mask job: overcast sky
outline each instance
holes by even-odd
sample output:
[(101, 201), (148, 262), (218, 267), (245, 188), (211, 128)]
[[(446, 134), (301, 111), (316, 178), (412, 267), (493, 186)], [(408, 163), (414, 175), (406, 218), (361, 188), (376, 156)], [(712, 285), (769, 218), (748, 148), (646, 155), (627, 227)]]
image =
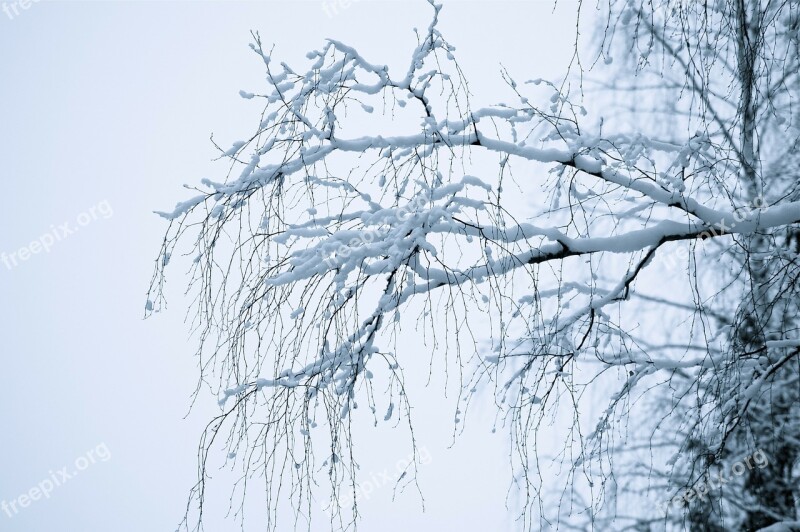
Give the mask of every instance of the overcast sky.
[[(151, 211), (168, 210), (187, 195), (181, 185), (221, 176), (209, 135), (226, 145), (247, 135), (257, 125), (259, 105), (238, 97), (239, 89), (256, 92), (263, 87), (262, 63), (249, 49), (250, 30), (259, 30), (265, 43), (275, 43), (275, 57), (295, 65), (327, 36), (355, 45), (367, 59), (403, 70), (416, 41), (412, 28), (428, 26), (432, 10), (423, 0), (339, 2), (222, 2), (88, 2), (44, 1), (29, 4), (7, 1), (0, 19), (0, 168), (5, 206), (0, 211), (0, 297), (3, 302), (2, 319), (0, 501), (17, 501), (14, 511), (0, 511), (0, 530), (172, 531), (181, 519), (189, 489), (196, 477), (196, 450), (202, 428), (216, 411), (215, 399), (204, 394), (187, 417), (198, 375), (186, 312), (184, 265), (171, 271), (168, 312), (142, 321), (146, 291), (166, 223)], [(419, 415), (418, 442), (432, 457), (420, 474), (426, 513), (414, 493), (402, 494), (391, 504), (392, 488), (379, 488), (362, 508), (362, 530), (496, 530), (512, 516), (504, 506), (510, 476), (505, 435), (489, 435), (490, 411), (452, 445), (452, 413), (436, 411), (441, 390), (432, 389), (417, 400), (433, 406)], [(519, 78), (562, 78), (575, 39), (575, 2), (530, 1), (485, 1), (446, 1), (440, 28), (453, 45), (479, 106), (506, 98), (499, 72), (501, 64)], [(406, 448), (377, 433), (381, 446), (362, 439), (366, 473), (391, 468), (408, 454)], [(20, 496), (54, 482), (48, 498), (20, 503)], [(210, 514), (208, 530), (234, 530), (218, 512)], [(208, 496), (226, 502), (230, 487), (221, 483)]]

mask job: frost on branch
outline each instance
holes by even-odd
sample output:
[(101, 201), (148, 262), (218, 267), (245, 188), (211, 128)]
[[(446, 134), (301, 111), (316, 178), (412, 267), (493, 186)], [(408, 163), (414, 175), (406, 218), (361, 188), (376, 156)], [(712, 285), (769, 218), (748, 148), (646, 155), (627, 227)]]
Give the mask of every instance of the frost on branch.
[[(523, 484), (533, 483), (528, 438), (560, 397), (579, 397), (608, 371), (618, 389), (604, 392), (609, 405), (595, 431), (578, 438), (573, 470), (599, 456), (610, 419), (636, 388), (656, 373), (699, 370), (715, 361), (709, 357), (691, 360), (654, 356), (622, 321), (637, 280), (680, 241), (695, 243), (764, 231), (800, 221), (800, 203), (765, 204), (742, 215), (737, 198), (721, 193), (717, 174), (732, 170), (718, 160), (721, 147), (701, 132), (681, 142), (620, 133), (602, 136), (579, 123), (585, 111), (553, 85), (538, 80), (518, 82), (506, 72), (507, 102), (484, 108), (471, 107), (467, 82), (454, 57), (455, 50), (437, 30), (437, 6), (433, 23), (419, 35), (407, 69), (397, 74), (341, 42), (329, 40), (300, 67), (276, 62), (255, 33), (252, 48), (266, 69), (266, 90), (240, 95), (263, 106), (260, 124), (252, 135), (219, 152), (231, 169), (223, 181), (204, 180), (194, 196), (161, 215), (170, 221), (148, 298), (148, 312), (163, 308), (164, 272), (170, 258), (191, 249), (190, 292), (195, 296), (193, 322), (200, 334), (201, 383), (217, 393), (222, 413), (209, 424), (202, 444), (200, 478), (193, 494), (200, 526), (209, 449), (218, 436), (242, 464), (241, 492), (255, 472), (268, 474), (269, 528), (276, 527), (276, 505), (284, 483), (299, 522), (310, 512), (315, 473), (323, 463), (335, 496), (355, 483), (350, 428), (352, 416), (369, 416), (377, 424), (410, 417), (404, 382), (403, 328), (418, 322), (433, 334), (432, 351), (437, 358), (452, 356), (475, 372), (464, 380), (464, 412), (478, 389), (491, 390), (503, 406), (502, 422), (510, 427)], [(357, 516), (355, 504), (349, 518), (336, 506), (330, 522), (345, 529)], [(524, 517), (536, 497), (529, 489)]]

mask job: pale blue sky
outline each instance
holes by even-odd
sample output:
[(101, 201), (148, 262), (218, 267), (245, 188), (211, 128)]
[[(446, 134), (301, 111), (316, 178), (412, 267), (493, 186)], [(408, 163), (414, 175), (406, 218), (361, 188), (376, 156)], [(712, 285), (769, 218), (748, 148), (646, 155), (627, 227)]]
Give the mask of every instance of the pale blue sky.
[[(216, 409), (214, 398), (203, 394), (195, 410), (184, 420), (198, 375), (185, 314), (183, 264), (170, 272), (169, 311), (143, 322), (145, 294), (165, 223), (151, 211), (168, 209), (187, 194), (181, 185), (219, 176), (224, 168), (211, 162), (215, 154), (209, 135), (226, 144), (248, 134), (258, 121), (259, 104), (238, 98), (239, 89), (258, 91), (263, 75), (260, 62), (248, 48), (250, 29), (260, 30), (265, 43), (276, 43), (276, 57), (294, 64), (329, 35), (358, 47), (366, 57), (402, 70), (415, 43), (412, 27), (426, 27), (432, 10), (421, 0), (394, 2), (363, 0), (329, 18), (319, 0), (304, 2), (75, 2), (43, 0), (11, 19), (0, 12), (0, 169), (5, 206), (0, 211), (0, 252), (12, 253), (86, 213), (102, 204), (113, 209), (52, 246), (10, 269), (0, 263), (2, 354), (0, 407), (3, 423), (0, 463), (0, 500), (12, 501), (49, 476), (104, 443), (112, 459), (95, 464), (11, 518), (0, 511), (0, 530), (15, 532), (51, 530), (137, 532), (175, 529), (196, 473), (196, 449), (200, 431)], [(510, 517), (503, 504), (510, 476), (505, 435), (488, 436), (487, 422), (477, 421), (451, 450), (451, 410), (437, 412), (435, 404), (419, 415), (421, 443), (433, 457), (419, 478), (427, 500), (425, 515), (410, 492), (390, 506), (391, 489), (383, 489), (363, 507), (363, 530), (487, 530)], [(506, 99), (499, 73), (500, 63), (521, 78), (556, 78), (563, 75), (572, 50), (575, 2), (561, 2), (554, 16), (551, 2), (445, 2), (441, 29), (454, 45), (479, 105)], [(362, 434), (367, 472), (406, 457), (407, 450), (376, 430), (374, 442)], [(221, 525), (219, 512), (211, 513), (208, 530), (235, 530), (232, 521)], [(417, 404), (438, 400), (442, 389), (421, 390)], [(210, 495), (225, 503), (230, 491), (221, 483)]]

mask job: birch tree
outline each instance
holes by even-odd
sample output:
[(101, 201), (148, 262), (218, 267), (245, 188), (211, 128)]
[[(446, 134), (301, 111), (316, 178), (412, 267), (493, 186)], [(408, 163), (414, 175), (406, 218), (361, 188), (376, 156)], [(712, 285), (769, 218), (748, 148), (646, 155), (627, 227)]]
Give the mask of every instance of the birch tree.
[[(508, 90), (496, 106), (473, 108), (466, 74), (458, 65), (455, 48), (438, 29), (441, 6), (430, 3), (435, 15), (401, 72), (391, 71), (372, 54), (329, 39), (296, 67), (276, 61), (255, 32), (251, 48), (264, 65), (267, 87), (241, 96), (264, 103), (257, 130), (220, 151), (231, 171), (218, 181), (203, 180), (192, 196), (161, 216), (169, 221), (148, 295), (147, 314), (163, 309), (165, 272), (172, 256), (188, 254), (202, 384), (219, 397), (220, 414), (210, 422), (200, 445), (200, 471), (183, 526), (202, 528), (209, 453), (221, 441), (242, 473), (242, 490), (255, 475), (266, 475), (267, 529), (278, 527), (278, 501), (291, 502), (297, 528), (307, 528), (318, 471), (325, 471), (336, 502), (356, 483), (353, 465), (362, 449), (351, 440), (351, 419), (364, 415), (378, 424), (404, 420), (413, 450), (414, 433), (405, 381), (403, 332), (419, 323), (432, 335), (431, 356), (456, 362), (463, 388), (456, 423), (462, 423), (473, 401), (495, 401), (512, 450), (513, 484), (522, 496), (520, 529), (538, 529), (554, 523), (581, 528), (680, 526), (684, 519), (752, 529), (794, 519), (796, 480), (798, 352), (798, 239), (797, 118), (792, 108), (797, 72), (798, 10), (792, 3), (728, 1), (642, 5), (611, 0), (599, 59), (621, 53), (624, 73), (597, 99), (646, 92), (648, 107), (605, 118), (592, 107), (592, 92), (501, 71)], [(708, 497), (710, 503), (623, 516), (613, 504), (635, 495), (668, 502), (679, 489), (694, 486), (713, 468), (760, 449), (767, 453), (771, 467), (751, 470), (731, 496)], [(537, 465), (537, 445), (552, 415), (573, 420), (561, 457), (568, 467), (561, 504), (549, 505)], [(348, 529), (357, 525), (357, 503), (335, 506), (329, 516), (332, 529)], [(664, 271), (679, 291), (666, 298), (641, 289), (663, 282)], [(604, 403), (600, 418), (585, 415), (585, 404)], [(685, 327), (668, 330), (662, 316), (678, 317)], [(663, 453), (677, 453), (665, 468)], [(620, 426), (629, 417), (637, 427)]]
[[(689, 525), (707, 530), (757, 530), (776, 523), (790, 522), (797, 526), (798, 435), (797, 296), (797, 226), (788, 225), (720, 241), (719, 251), (708, 256), (720, 264), (714, 269), (718, 280), (705, 278), (707, 299), (675, 297), (668, 304), (695, 307), (693, 315), (706, 337), (698, 343), (698, 353), (704, 353), (705, 370), (677, 373), (677, 390), (661, 407), (679, 406), (681, 423), (675, 426), (684, 439), (670, 465), (657, 471), (679, 502), (670, 508), (669, 519), (678, 528)], [(661, 2), (645, 5), (619, 1), (610, 4), (608, 31), (604, 32), (603, 52), (628, 53), (620, 88), (654, 103), (650, 125), (667, 118), (671, 132), (696, 130), (710, 137), (718, 150), (717, 164), (731, 165), (723, 172), (709, 172), (718, 183), (714, 192), (749, 204), (767, 206), (798, 198), (797, 117), (793, 108), (798, 92), (798, 8), (790, 2), (723, 1), (715, 2)], [(766, 453), (768, 463), (748, 468), (738, 480), (732, 470), (755, 453)], [(679, 495), (698, 491), (709, 489), (708, 496), (687, 502)], [(727, 475), (726, 484), (715, 488), (708, 478)], [(678, 406), (677, 396), (692, 393), (692, 403)], [(649, 114), (642, 108), (630, 114), (641, 122)], [(639, 463), (639, 473), (653, 474), (653, 469)], [(706, 340), (709, 331), (718, 335), (713, 346)], [(692, 275), (701, 276), (700, 264), (693, 264)], [(664, 443), (663, 434), (647, 442)]]

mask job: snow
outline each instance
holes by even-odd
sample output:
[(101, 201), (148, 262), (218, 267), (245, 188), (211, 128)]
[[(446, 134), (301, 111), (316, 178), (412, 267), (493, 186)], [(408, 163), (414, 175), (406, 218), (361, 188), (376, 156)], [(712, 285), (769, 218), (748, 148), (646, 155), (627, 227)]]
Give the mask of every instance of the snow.
[(760, 529), (758, 532), (795, 532), (800, 529), (800, 521), (782, 521)]
[(800, 339), (788, 339), (786, 340), (773, 340), (765, 342), (768, 348), (779, 348), (796, 347), (800, 347)]

